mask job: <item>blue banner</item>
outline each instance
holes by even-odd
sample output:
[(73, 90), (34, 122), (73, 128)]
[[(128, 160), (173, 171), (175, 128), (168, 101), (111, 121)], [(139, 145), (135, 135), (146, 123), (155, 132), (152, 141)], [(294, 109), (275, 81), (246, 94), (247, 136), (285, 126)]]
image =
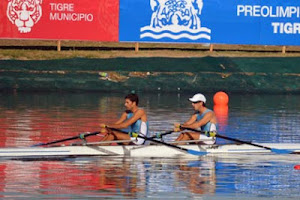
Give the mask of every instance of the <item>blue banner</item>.
[(139, 42), (202, 43), (227, 44), (247, 44), (270, 45), (300, 45), (300, 7), (300, 1), (290, 0), (192, 0), (120, 0), (119, 42)]

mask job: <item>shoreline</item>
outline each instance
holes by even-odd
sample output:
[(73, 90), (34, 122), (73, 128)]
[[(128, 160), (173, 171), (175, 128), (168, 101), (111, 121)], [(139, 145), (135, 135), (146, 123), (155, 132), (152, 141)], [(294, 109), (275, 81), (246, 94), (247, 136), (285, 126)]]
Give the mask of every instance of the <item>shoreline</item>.
[(205, 57), (176, 58), (170, 57), (144, 57), (90, 58), (78, 58), (46, 60), (0, 60), (0, 91), (89, 91), (118, 92), (134, 90), (138, 92), (194, 92), (198, 91), (207, 92), (211, 92), (224, 91), (228, 93), (275, 94), (300, 94), (300, 67), (298, 67), (300, 61), (300, 57), (215, 57), (207, 56)]

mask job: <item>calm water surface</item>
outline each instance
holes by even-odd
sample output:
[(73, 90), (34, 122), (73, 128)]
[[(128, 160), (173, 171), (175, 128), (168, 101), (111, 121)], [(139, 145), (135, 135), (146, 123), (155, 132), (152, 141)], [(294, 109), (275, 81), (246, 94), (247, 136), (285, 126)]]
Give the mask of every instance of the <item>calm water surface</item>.
[[(201, 199), (236, 198), (242, 199), (257, 198), (299, 199), (300, 177), (300, 170), (295, 170), (294, 165), (300, 165), (300, 155), (273, 155), (256, 157), (251, 156), (221, 157), (212, 156), (196, 157), (192, 159), (175, 158), (163, 159), (110, 157), (77, 158), (61, 160), (36, 161), (16, 160), (0, 160), (0, 198), (14, 199), (19, 198), (61, 198), (65, 199), (107, 198), (123, 199), (164, 198), (174, 199), (189, 198)], [(74, 94), (43, 94), (29, 93), (7, 94), (1, 93), (0, 98), (0, 147), (11, 147), (28, 146), (42, 142), (47, 142), (76, 135), (81, 132), (88, 132), (98, 131), (99, 122), (112, 123), (117, 119), (124, 109), (123, 103), (125, 94), (106, 94), (96, 93)], [(214, 107), (219, 121), (219, 134), (248, 141), (263, 142), (300, 143), (300, 110), (299, 95), (230, 95), (229, 107)], [(184, 122), (193, 112), (192, 108), (187, 99), (191, 94), (142, 94), (140, 104), (148, 113), (151, 133), (167, 131), (172, 129), (175, 122)], [(213, 108), (212, 95), (207, 95), (208, 107)], [(175, 133), (165, 138), (165, 141), (171, 141), (179, 135)], [(89, 141), (96, 141), (100, 138), (96, 136)], [(221, 145), (229, 141), (218, 140)]]

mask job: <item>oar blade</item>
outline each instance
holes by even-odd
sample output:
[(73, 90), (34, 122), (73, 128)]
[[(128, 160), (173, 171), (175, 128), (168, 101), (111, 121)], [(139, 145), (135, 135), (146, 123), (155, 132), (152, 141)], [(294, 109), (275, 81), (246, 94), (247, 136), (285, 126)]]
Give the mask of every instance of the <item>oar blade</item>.
[(207, 154), (207, 152), (202, 151), (198, 151), (190, 149), (189, 150), (188, 148), (187, 153), (198, 156), (202, 156)]
[(271, 152), (273, 152), (277, 154), (290, 154), (294, 152), (293, 150), (283, 149), (277, 149), (273, 148), (272, 147)]

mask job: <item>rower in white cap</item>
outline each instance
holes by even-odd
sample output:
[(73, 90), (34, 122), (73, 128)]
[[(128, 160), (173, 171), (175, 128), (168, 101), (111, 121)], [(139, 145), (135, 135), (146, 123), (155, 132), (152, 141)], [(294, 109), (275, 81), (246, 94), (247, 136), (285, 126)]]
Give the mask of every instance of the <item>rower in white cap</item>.
[[(176, 124), (177, 129), (175, 128), (176, 131), (180, 131), (185, 129), (184, 128), (200, 129), (202, 131), (209, 131), (216, 132), (217, 130), (217, 119), (214, 112), (206, 107), (206, 99), (204, 95), (200, 93), (197, 94), (196, 94), (191, 98), (189, 98), (189, 101), (192, 102), (192, 105), (195, 111), (195, 112), (190, 118), (190, 119), (183, 124)], [(182, 132), (176, 140), (177, 141), (198, 140), (203, 140), (203, 141), (199, 143), (210, 144), (214, 144), (215, 142), (215, 138), (213, 137), (208, 137), (204, 135), (200, 135), (200, 133), (196, 132)], [(180, 144), (184, 144), (182, 143), (177, 143)]]

